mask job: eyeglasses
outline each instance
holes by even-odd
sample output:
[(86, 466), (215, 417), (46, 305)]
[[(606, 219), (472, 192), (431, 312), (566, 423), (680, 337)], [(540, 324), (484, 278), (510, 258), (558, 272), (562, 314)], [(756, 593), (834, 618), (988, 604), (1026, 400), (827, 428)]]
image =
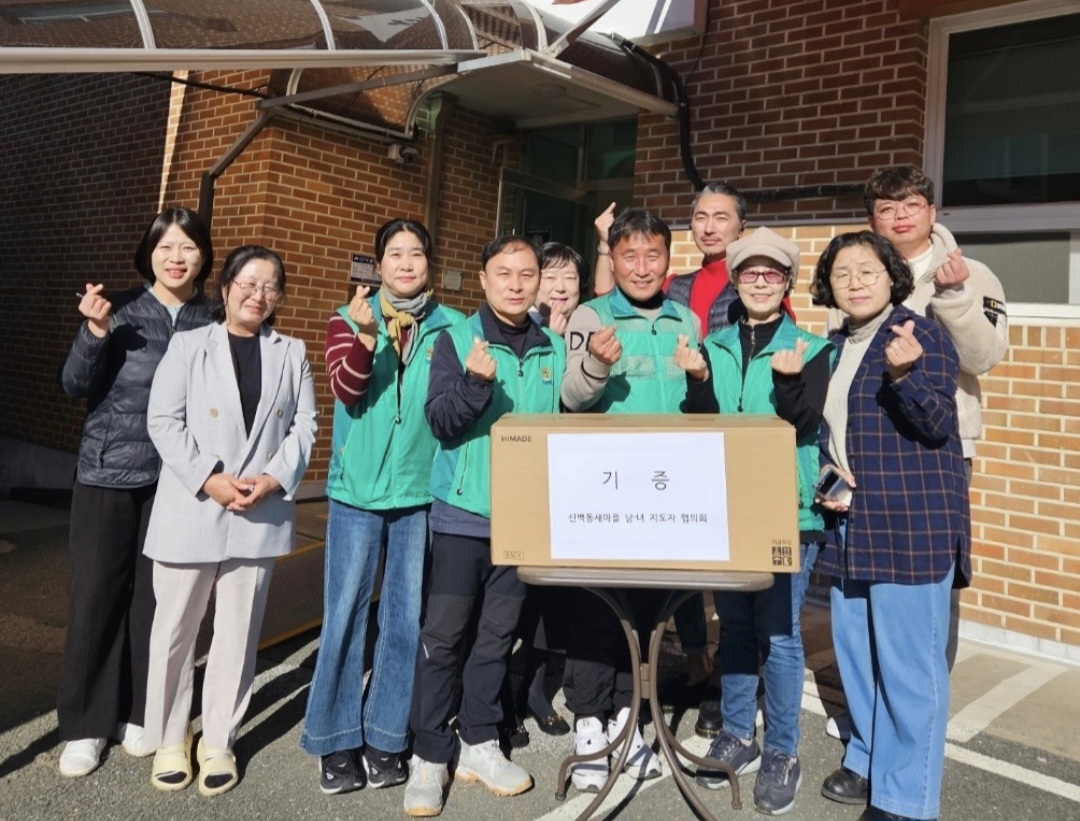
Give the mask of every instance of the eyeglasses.
[(281, 289), (275, 284), (270, 283), (266, 284), (259, 284), (247, 281), (234, 281), (234, 283), (245, 298), (251, 298), (260, 292), (268, 302), (275, 302), (281, 295)]
[(914, 217), (930, 206), (924, 198), (912, 198), (902, 202), (885, 202), (874, 209), (875, 218), (888, 222), (894, 221), (899, 216)]
[(830, 276), (830, 281), (834, 287), (842, 289), (849, 287), (853, 278), (856, 277), (860, 283), (866, 286), (873, 286), (885, 271), (885, 269), (865, 269), (857, 271), (850, 271), (846, 269), (834, 269)]
[(787, 277), (787, 273), (773, 269), (749, 269), (737, 271), (737, 278), (740, 284), (754, 284), (759, 278), (763, 277), (766, 283), (773, 285), (783, 283)]

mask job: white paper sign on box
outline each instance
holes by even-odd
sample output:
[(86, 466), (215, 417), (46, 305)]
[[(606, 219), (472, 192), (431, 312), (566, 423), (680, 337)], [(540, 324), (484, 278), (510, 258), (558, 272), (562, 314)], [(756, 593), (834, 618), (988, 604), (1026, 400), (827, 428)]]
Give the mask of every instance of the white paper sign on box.
[(724, 433), (664, 433), (548, 434), (548, 450), (551, 558), (566, 560), (628, 560), (727, 561), (729, 557)]

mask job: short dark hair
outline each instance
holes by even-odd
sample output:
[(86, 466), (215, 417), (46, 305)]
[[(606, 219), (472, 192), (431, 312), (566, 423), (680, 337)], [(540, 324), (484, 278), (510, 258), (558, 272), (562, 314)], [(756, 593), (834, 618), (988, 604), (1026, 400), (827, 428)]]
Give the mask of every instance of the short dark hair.
[(214, 255), (209, 228), (205, 222), (196, 212), (184, 207), (173, 206), (166, 209), (158, 214), (146, 229), (134, 255), (134, 267), (148, 281), (153, 283), (157, 280), (153, 271), (152, 254), (163, 236), (171, 226), (176, 225), (198, 246), (203, 259), (202, 266), (195, 279), (195, 283), (201, 285), (209, 276), (213, 269)]
[[(253, 260), (264, 260), (270, 262), (274, 267), (281, 296), (284, 297), (286, 284), (286, 271), (282, 259), (270, 249), (260, 245), (244, 245), (236, 248), (227, 256), (214, 293), (209, 302), (209, 310), (212, 321), (223, 322), (226, 318), (225, 301), (222, 294), (226, 287), (230, 286), (244, 266)], [(272, 326), (275, 320), (275, 314), (271, 313), (264, 321), (265, 325)]]
[(579, 282), (584, 288), (589, 276), (589, 270), (583, 256), (570, 246), (557, 242), (547, 242), (540, 248), (539, 266), (541, 271), (549, 266), (570, 264), (574, 266), (578, 274)]
[(813, 280), (810, 285), (810, 293), (814, 304), (833, 308), (837, 307), (830, 279), (831, 271), (837, 255), (844, 248), (861, 245), (870, 247), (883, 264), (892, 282), (890, 297), (891, 304), (896, 305), (904, 301), (914, 289), (914, 277), (908, 264), (889, 241), (869, 230), (845, 233), (833, 238), (817, 262)]
[(486, 265), (493, 257), (514, 246), (524, 247), (532, 251), (536, 257), (538, 270), (540, 266), (541, 251), (537, 243), (526, 236), (510, 234), (502, 236), (489, 241), (483, 248), (481, 256), (481, 268), (486, 270)]
[(660, 218), (648, 210), (637, 208), (628, 208), (617, 216), (609, 229), (608, 236), (608, 245), (611, 250), (621, 241), (636, 236), (662, 236), (666, 247), (670, 252), (671, 242), (671, 232), (669, 226)]
[(433, 252), (432, 241), (429, 233), (425, 226), (418, 221), (407, 218), (396, 218), (385, 223), (378, 230), (375, 237), (375, 255), (377, 261), (381, 261), (385, 253), (387, 243), (396, 235), (404, 231), (415, 235), (421, 242), (425, 257), (431, 263)]
[(864, 204), (868, 215), (873, 216), (874, 203), (878, 200), (901, 201), (911, 196), (922, 196), (930, 205), (934, 204), (934, 183), (921, 169), (913, 165), (906, 165), (881, 169), (874, 172), (864, 185)]
[(743, 194), (734, 186), (726, 182), (714, 182), (706, 185), (695, 195), (691, 207), (691, 220), (696, 211), (699, 203), (703, 197), (711, 195), (723, 195), (732, 198), (736, 205), (737, 216), (740, 223), (745, 223), (746, 219), (747, 203)]

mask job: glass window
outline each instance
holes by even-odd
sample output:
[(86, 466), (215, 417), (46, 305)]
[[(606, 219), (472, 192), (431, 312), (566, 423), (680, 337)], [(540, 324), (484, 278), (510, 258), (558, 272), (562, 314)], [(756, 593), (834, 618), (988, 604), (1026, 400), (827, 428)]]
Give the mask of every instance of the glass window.
[(578, 126), (554, 129), (531, 133), (529, 143), (527, 172), (551, 181), (569, 185), (577, 185), (579, 177), (579, 158), (583, 137), (582, 128)]
[(927, 117), (924, 167), (937, 184), (937, 219), (957, 235), (966, 254), (989, 265), (1003, 282), (1012, 318), (1080, 318), (1080, 12), (1075, 0), (1028, 0), (930, 20)]
[(942, 200), (944, 206), (986, 205), (1012, 203), (1047, 203), (1080, 200), (1080, 13), (956, 33), (949, 37)]
[(615, 122), (598, 124), (589, 128), (585, 176), (589, 180), (603, 180), (632, 177), (634, 172), (637, 128), (634, 119)]

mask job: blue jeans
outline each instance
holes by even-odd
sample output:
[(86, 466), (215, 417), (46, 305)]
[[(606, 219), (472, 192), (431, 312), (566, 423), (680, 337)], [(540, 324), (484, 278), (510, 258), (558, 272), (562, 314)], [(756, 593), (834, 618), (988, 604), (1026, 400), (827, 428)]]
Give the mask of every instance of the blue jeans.
[[(406, 748), (409, 712), (419, 632), (423, 573), (427, 539), (427, 507), (382, 511), (364, 511), (330, 499), (325, 553), (324, 618), (315, 672), (312, 679), (300, 746), (310, 754), (319, 755), (370, 745), (383, 752), (398, 753)], [(386, 554), (378, 611), (379, 632), (370, 679), (364, 694), (364, 657), (368, 628), (368, 617), (382, 549)]]
[(805, 599), (809, 578), (819, 550), (818, 543), (805, 543), (801, 545), (801, 570), (795, 574), (777, 573), (772, 587), (755, 593), (717, 593), (715, 600), (720, 621), (721, 710), (725, 729), (741, 738), (753, 738), (756, 720), (759, 660), (764, 679), (766, 724), (764, 748), (796, 756), (800, 736), (799, 721), (805, 674), (805, 662), (800, 616)]
[(938, 819), (949, 702), (949, 678), (945, 651), (949, 627), (950, 598), (953, 576), (952, 571), (936, 583), (909, 585), (833, 578), (831, 592), (833, 641), (851, 721), (851, 738), (843, 760), (844, 766), (869, 780), (872, 806), (911, 819)]

